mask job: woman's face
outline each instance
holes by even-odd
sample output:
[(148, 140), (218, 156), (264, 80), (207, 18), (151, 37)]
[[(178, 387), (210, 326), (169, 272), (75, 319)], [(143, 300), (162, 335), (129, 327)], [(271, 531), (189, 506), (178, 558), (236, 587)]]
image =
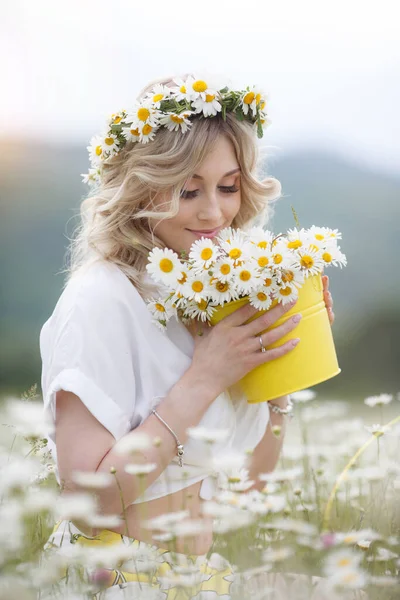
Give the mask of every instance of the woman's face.
[[(231, 225), (240, 208), (241, 200), (240, 177), (240, 170), (233, 145), (226, 137), (221, 135), (217, 140), (215, 147), (188, 181), (181, 195), (179, 211), (175, 217), (158, 222), (154, 227), (154, 232), (166, 246), (179, 254), (183, 250), (188, 252), (192, 243), (202, 236), (215, 237), (219, 230)], [(162, 203), (164, 199), (161, 198), (154, 203)]]

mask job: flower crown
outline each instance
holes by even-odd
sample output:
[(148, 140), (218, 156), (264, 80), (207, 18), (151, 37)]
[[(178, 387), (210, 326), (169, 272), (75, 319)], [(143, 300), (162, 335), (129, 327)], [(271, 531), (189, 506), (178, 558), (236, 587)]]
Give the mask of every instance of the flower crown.
[(258, 138), (263, 137), (263, 128), (271, 123), (265, 111), (267, 97), (258, 86), (247, 87), (243, 90), (231, 90), (226, 86), (219, 90), (208, 86), (206, 81), (189, 76), (184, 80), (178, 78), (172, 79), (177, 86), (169, 87), (158, 83), (138, 101), (130, 111), (123, 110), (112, 114), (107, 123), (107, 128), (105, 132), (92, 138), (88, 147), (91, 166), (88, 174), (82, 174), (83, 182), (93, 186), (101, 182), (102, 164), (108, 159), (117, 155), (128, 142), (146, 143), (154, 139), (158, 129), (163, 126), (172, 131), (180, 131), (184, 134), (191, 126), (190, 117), (198, 115), (205, 117), (213, 117), (220, 113), (225, 121), (227, 112), (233, 112), (240, 121), (247, 120), (256, 126)]

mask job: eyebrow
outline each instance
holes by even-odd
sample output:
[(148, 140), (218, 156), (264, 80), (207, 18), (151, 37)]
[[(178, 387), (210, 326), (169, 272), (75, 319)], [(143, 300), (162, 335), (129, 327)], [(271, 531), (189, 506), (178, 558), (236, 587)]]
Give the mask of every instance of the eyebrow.
[[(240, 167), (238, 167), (224, 174), (223, 178), (233, 174), (240, 171), (241, 170)], [(204, 179), (204, 178), (196, 174), (195, 174), (191, 176), (193, 177), (192, 178), (200, 179)]]

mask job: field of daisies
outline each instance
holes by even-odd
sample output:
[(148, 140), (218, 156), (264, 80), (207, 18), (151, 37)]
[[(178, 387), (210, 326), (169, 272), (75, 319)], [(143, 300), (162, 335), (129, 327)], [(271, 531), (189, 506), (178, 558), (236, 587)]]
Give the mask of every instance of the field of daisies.
[[(238, 455), (227, 455), (218, 464), (223, 473), (217, 495), (204, 504), (204, 513), (213, 517), (215, 536), (213, 550), (230, 561), (236, 572), (232, 595), (234, 600), (271, 598), (281, 600), (356, 598), (394, 600), (400, 598), (400, 460), (400, 395), (383, 394), (366, 398), (357, 406), (342, 399), (329, 400), (321, 398), (311, 389), (292, 394), (295, 417), (288, 423), (281, 457), (275, 471), (263, 475), (265, 486), (262, 492), (248, 489), (251, 485)], [(42, 403), (35, 386), (19, 398), (7, 397), (1, 403), (0, 474), (0, 600), (48, 598), (93, 598), (93, 594), (101, 592), (101, 578), (80, 582), (76, 575), (84, 565), (92, 574), (103, 568), (118, 567), (120, 556), (117, 547), (105, 553), (103, 549), (67, 548), (65, 552), (44, 557), (43, 547), (58, 519), (81, 519), (94, 526), (108, 525), (97, 513), (92, 488), (108, 485), (106, 477), (86, 477), (87, 492), (64, 498), (59, 495), (53, 464), (45, 436), (49, 426), (43, 421)], [(166, 539), (173, 540), (175, 535), (192, 536), (201, 531), (201, 522), (188, 520), (186, 510), (166, 515), (157, 518), (157, 528)], [(195, 571), (183, 572), (177, 566), (171, 577), (182, 594), (175, 598), (191, 597), (186, 593), (197, 576)], [(58, 591), (57, 582), (63, 572), (74, 574), (74, 588), (69, 596)], [(143, 588), (143, 593), (131, 597), (152, 600), (159, 597), (156, 590)], [(209, 444), (218, 439), (218, 430), (198, 433)], [(144, 467), (132, 470), (133, 477), (145, 477)], [(142, 561), (140, 570), (154, 568), (150, 560)], [(209, 592), (204, 592), (197, 600), (207, 600)], [(281, 435), (279, 427), (275, 427), (274, 435)], [(132, 562), (138, 558), (132, 549)]]

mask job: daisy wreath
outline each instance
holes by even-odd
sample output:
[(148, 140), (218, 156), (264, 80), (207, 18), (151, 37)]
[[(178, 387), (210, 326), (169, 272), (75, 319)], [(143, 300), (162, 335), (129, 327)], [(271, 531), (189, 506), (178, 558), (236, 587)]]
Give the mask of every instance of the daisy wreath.
[(265, 111), (267, 95), (257, 86), (248, 86), (242, 90), (231, 90), (228, 86), (218, 89), (209, 86), (206, 81), (189, 76), (185, 80), (174, 78), (175, 87), (169, 87), (158, 83), (139, 101), (128, 111), (124, 109), (111, 115), (107, 122), (107, 127), (103, 133), (92, 137), (88, 149), (91, 166), (87, 174), (82, 174), (83, 182), (92, 187), (100, 183), (103, 163), (118, 154), (128, 142), (145, 144), (154, 139), (157, 131), (160, 127), (165, 127), (170, 131), (180, 131), (184, 134), (192, 125), (191, 118), (198, 116), (205, 118), (214, 117), (220, 112), (225, 121), (227, 112), (233, 112), (240, 121), (247, 120), (254, 125), (259, 138), (263, 137), (263, 128), (272, 123)]

